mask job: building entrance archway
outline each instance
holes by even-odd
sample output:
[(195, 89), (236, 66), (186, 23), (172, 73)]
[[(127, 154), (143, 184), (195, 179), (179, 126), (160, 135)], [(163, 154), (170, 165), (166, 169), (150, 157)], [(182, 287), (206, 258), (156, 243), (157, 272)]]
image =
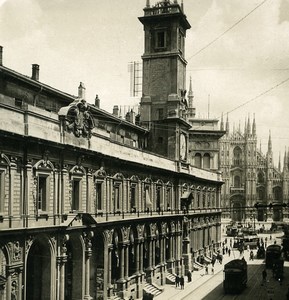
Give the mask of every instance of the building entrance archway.
[(29, 251), (27, 259), (26, 292), (26, 299), (33, 300), (38, 300), (40, 299), (47, 300), (51, 299), (51, 290), (50, 292), (51, 284), (51, 257), (50, 248), (47, 240), (43, 239), (38, 239), (33, 242)]

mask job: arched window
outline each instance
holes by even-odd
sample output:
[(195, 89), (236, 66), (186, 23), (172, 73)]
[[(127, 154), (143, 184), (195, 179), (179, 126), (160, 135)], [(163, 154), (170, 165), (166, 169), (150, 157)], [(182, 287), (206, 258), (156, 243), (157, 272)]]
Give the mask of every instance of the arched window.
[(263, 173), (259, 172), (261, 173), (258, 173), (258, 183), (260, 183), (260, 184), (264, 183), (264, 177)]
[(242, 151), (240, 147), (235, 147), (233, 153), (233, 162), (235, 166), (237, 166), (241, 165), (242, 161)]
[(203, 157), (203, 168), (206, 169), (210, 169), (210, 155), (207, 153), (205, 153)]
[(234, 187), (238, 187), (237, 188), (241, 187), (241, 181), (240, 176), (236, 175), (234, 178)]
[(195, 167), (200, 168), (201, 168), (201, 158), (202, 160), (201, 155), (200, 153), (196, 153), (195, 156)]

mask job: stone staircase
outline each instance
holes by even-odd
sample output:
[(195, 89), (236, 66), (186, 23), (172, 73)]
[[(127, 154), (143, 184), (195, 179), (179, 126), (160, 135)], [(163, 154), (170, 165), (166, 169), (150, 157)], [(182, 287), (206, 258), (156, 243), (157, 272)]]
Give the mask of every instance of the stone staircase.
[(167, 272), (166, 277), (166, 284), (170, 284), (174, 285), (175, 283), (175, 275), (171, 273)]
[(161, 294), (162, 293), (162, 289), (159, 288), (154, 285), (151, 284), (147, 282), (144, 283), (144, 289), (143, 287), (144, 293), (154, 296), (152, 297), (155, 297)]
[(195, 261), (193, 264), (194, 271), (198, 271), (202, 269), (203, 269), (204, 266), (201, 264)]

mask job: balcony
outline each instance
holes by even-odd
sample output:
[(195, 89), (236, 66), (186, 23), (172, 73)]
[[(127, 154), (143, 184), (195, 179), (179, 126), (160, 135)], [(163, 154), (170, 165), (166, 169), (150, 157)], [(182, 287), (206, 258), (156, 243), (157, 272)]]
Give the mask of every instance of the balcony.
[(245, 192), (245, 188), (243, 187), (230, 187), (230, 193), (233, 194), (244, 194)]
[(150, 8), (146, 8), (144, 9), (145, 15), (146, 16), (158, 15), (163, 14), (177, 13), (181, 13), (182, 12), (181, 8), (178, 4), (174, 4), (167, 2), (160, 2), (155, 6)]

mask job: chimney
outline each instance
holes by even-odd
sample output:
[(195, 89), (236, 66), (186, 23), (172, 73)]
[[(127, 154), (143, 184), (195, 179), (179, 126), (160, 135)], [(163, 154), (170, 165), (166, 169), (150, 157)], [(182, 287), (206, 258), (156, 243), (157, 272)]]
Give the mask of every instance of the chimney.
[(83, 83), (81, 81), (80, 84), (78, 88), (78, 98), (84, 99), (85, 101), (85, 91), (86, 89)]
[(37, 64), (32, 64), (32, 79), (38, 81), (39, 81), (39, 65)]
[(117, 105), (114, 105), (113, 110), (113, 115), (118, 117), (119, 115), (119, 109)]
[(4, 47), (0, 46), (0, 66), (4, 65), (3, 64), (3, 48)]
[(99, 108), (100, 106), (100, 100), (98, 96), (99, 95), (96, 95), (95, 100), (95, 107)]

